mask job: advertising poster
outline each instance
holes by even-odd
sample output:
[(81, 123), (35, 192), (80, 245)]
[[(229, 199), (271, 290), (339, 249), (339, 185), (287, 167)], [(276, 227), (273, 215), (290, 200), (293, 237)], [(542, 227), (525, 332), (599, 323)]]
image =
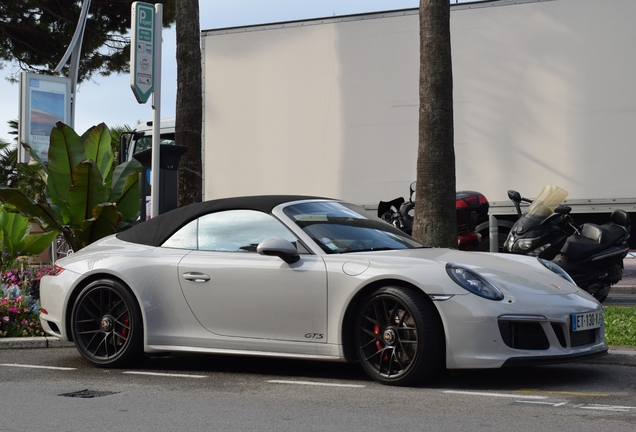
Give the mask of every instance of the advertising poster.
[[(67, 78), (54, 77), (24, 72), (21, 76), (21, 115), (19, 120), (20, 126), (20, 140), (29, 144), (38, 155), (44, 163), (48, 162), (48, 152), (51, 130), (59, 120), (70, 125), (70, 106), (71, 80)], [(28, 153), (21, 148), (21, 161), (28, 162)]]

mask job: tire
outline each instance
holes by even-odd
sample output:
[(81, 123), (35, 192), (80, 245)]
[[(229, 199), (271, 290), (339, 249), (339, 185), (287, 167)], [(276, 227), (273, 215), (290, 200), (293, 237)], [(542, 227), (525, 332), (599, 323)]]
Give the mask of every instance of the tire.
[(599, 303), (601, 303), (605, 301), (610, 293), (611, 287), (609, 284), (606, 285), (598, 289), (593, 295), (594, 299), (595, 297)]
[(388, 286), (376, 290), (364, 299), (356, 316), (354, 331), (354, 341), (358, 359), (369, 376), (380, 383), (390, 385), (413, 385), (431, 377), (443, 368), (443, 341), (440, 321), (433, 306), (418, 292), (400, 287)]
[(71, 329), (74, 342), (79, 352), (87, 361), (96, 366), (116, 368), (134, 364), (143, 359), (143, 329), (141, 313), (134, 297), (121, 283), (108, 279), (101, 279), (91, 283), (82, 290), (73, 306), (71, 318)]
[[(500, 220), (498, 223), (498, 252), (503, 252), (503, 247), (509, 233), (511, 229), (514, 224), (512, 222), (504, 220)], [(476, 227), (475, 230), (478, 234), (481, 234), (482, 238), (479, 250), (483, 252), (490, 252), (489, 222), (484, 222)]]

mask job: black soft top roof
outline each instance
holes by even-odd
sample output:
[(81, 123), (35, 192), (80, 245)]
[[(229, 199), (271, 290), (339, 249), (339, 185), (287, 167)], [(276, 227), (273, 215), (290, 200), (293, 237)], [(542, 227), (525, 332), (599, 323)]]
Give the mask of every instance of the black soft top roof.
[(191, 221), (206, 214), (227, 210), (254, 210), (269, 213), (277, 206), (283, 203), (311, 199), (325, 199), (317, 197), (297, 195), (264, 195), (262, 196), (250, 196), (212, 200), (190, 205), (173, 210), (143, 222), (121, 233), (117, 234), (117, 238), (124, 241), (152, 246), (161, 246), (171, 235)]

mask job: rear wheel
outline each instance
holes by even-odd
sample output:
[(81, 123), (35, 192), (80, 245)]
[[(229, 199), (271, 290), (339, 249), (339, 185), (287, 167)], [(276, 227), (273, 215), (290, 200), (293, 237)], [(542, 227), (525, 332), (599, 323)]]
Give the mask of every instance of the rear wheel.
[(83, 289), (74, 304), (71, 319), (72, 335), (76, 346), (81, 355), (93, 365), (105, 367), (120, 367), (131, 364), (143, 358), (143, 342), (141, 313), (136, 301), (130, 292), (119, 282), (108, 279), (102, 279), (93, 282)]
[(399, 287), (383, 287), (370, 294), (363, 302), (355, 320), (355, 341), (358, 358), (365, 371), (374, 379), (384, 384), (393, 385), (411, 385), (430, 377), (442, 367), (443, 355), (442, 349), (441, 326), (433, 306), (421, 295), (415, 291)]

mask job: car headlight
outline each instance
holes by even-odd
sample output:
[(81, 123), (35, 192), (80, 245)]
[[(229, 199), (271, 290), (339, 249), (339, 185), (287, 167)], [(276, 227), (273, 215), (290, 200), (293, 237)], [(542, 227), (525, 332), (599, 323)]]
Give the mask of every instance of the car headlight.
[(504, 296), (502, 292), (484, 278), (475, 272), (465, 267), (455, 264), (447, 263), (446, 268), (447, 272), (451, 278), (459, 285), (472, 293), (484, 298), (491, 300), (502, 300)]
[(538, 261), (544, 266), (556, 274), (567, 280), (569, 282), (575, 285), (577, 285), (576, 284), (569, 274), (558, 265), (550, 261), (544, 259), (538, 258)]

